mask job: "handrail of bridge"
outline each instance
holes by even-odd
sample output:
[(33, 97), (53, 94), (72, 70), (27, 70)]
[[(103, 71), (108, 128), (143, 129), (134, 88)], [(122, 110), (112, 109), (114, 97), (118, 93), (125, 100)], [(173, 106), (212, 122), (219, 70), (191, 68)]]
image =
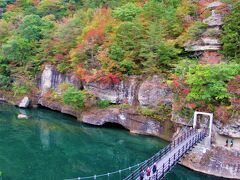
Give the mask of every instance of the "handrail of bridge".
[[(186, 139), (196, 133), (196, 129), (190, 129), (190, 130), (183, 133), (183, 135), (182, 135), (176, 139), (171, 143), (167, 146), (155, 154), (155, 155), (148, 159), (142, 162), (130, 167), (112, 172), (103, 174), (90, 176), (84, 177), (80, 177), (68, 179), (64, 179), (67, 180), (81, 180), (92, 179), (96, 179), (102, 177), (107, 177), (108, 180), (110, 176), (116, 174), (120, 174), (124, 172), (134, 170), (132, 174), (126, 178), (124, 179), (127, 180), (133, 179), (136, 178), (136, 180), (138, 176), (142, 170), (142, 169), (146, 169), (148, 167), (153, 165), (154, 163), (155, 162), (159, 160), (165, 155), (169, 152), (171, 151), (171, 149), (183, 142)], [(134, 168), (137, 168), (135, 171)]]
[(150, 180), (158, 180), (164, 178), (165, 176), (175, 165), (185, 154), (188, 151), (196, 144), (203, 140), (206, 136), (207, 134), (205, 130), (204, 130), (194, 136), (193, 139), (190, 140), (188, 144), (187, 142), (181, 149), (179, 149), (177, 153), (173, 153), (175, 154), (169, 158), (167, 163), (163, 163), (162, 167), (159, 169), (157, 169), (156, 173), (152, 175), (149, 179)]
[(197, 130), (192, 128), (188, 131), (184, 132), (183, 135), (182, 135), (176, 139), (171, 143), (163, 149), (161, 150), (144, 163), (137, 169), (131, 174), (127, 177), (126, 176), (125, 180), (129, 180), (138, 179), (139, 176), (142, 170), (147, 169), (145, 168), (150, 167), (156, 162), (157, 162), (164, 156), (169, 152), (170, 152), (172, 148), (174, 148), (184, 141), (186, 139), (193, 135), (193, 134), (197, 132)]

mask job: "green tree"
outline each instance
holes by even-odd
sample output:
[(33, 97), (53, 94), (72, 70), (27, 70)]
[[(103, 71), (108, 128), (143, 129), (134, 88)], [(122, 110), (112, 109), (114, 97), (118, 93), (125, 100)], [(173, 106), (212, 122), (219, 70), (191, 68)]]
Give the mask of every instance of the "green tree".
[(39, 40), (43, 38), (44, 32), (52, 28), (53, 26), (53, 24), (51, 22), (42, 20), (39, 15), (28, 15), (23, 18), (23, 21), (19, 27), (18, 30), (22, 37), (23, 37), (28, 40)]
[(162, 25), (161, 26), (162, 31), (164, 31), (164, 35), (167, 36), (177, 37), (181, 32), (182, 34), (183, 29), (181, 21), (182, 20), (178, 18), (177, 13), (177, 9), (180, 4), (181, 0), (162, 1), (150, 0), (144, 5), (143, 9), (143, 13), (147, 18), (149, 20), (153, 22), (157, 22)]
[(112, 14), (114, 18), (121, 19), (119, 20), (126, 21), (131, 21), (141, 12), (141, 8), (140, 8), (133, 3), (128, 3), (114, 10)]
[(222, 52), (229, 61), (233, 61), (234, 60), (239, 63), (240, 63), (240, 23), (239, 19), (240, 15), (240, 2), (233, 4), (233, 8), (231, 14), (225, 18), (224, 23), (225, 21), (223, 28), (223, 35), (221, 40), (223, 44), (223, 48)]
[(116, 44), (112, 44), (109, 49), (109, 55), (113, 60), (120, 61), (123, 59), (124, 54), (122, 48)]
[(188, 73), (186, 82), (187, 82), (191, 89), (191, 90), (187, 97), (191, 100), (194, 101), (203, 101), (207, 103), (214, 101), (219, 101), (230, 98), (230, 94), (227, 91), (227, 82), (233, 78), (238, 74), (240, 73), (240, 65), (238, 64), (219, 64), (217, 65), (199, 65), (190, 68)]
[[(115, 41), (119, 51), (121, 48), (121, 53), (118, 52), (120, 56), (116, 58), (120, 58), (122, 52), (124, 55), (122, 59), (122, 60), (126, 59), (128, 60), (121, 64), (122, 67), (129, 69), (131, 64), (131, 68), (136, 67), (134, 68), (140, 69), (141, 66), (142, 68), (142, 61), (144, 60), (140, 55), (140, 51), (142, 47), (142, 41), (144, 41), (144, 37), (145, 33), (144, 29), (140, 24), (131, 22), (127, 22), (122, 24), (121, 24), (117, 31)], [(128, 62), (132, 60), (132, 63)], [(128, 72), (130, 71), (125, 71)]]
[(159, 69), (164, 70), (168, 69), (173, 65), (171, 64), (177, 63), (178, 57), (179, 52), (180, 54), (180, 50), (174, 47), (174, 45), (167, 43), (165, 38), (164, 37), (164, 31), (161, 26), (161, 24), (157, 21), (152, 23), (151, 23), (148, 28), (146, 34), (146, 39), (142, 42), (142, 46), (140, 56), (144, 58), (146, 60), (142, 62), (144, 66), (148, 71), (148, 72), (152, 71), (153, 72), (157, 71)]
[(60, 19), (65, 16), (67, 15), (67, 11), (66, 7), (67, 7), (64, 1), (58, 0), (43, 0), (39, 3), (38, 7), (37, 12), (41, 17), (46, 16), (52, 14), (58, 19)]
[(12, 38), (8, 40), (5, 44), (2, 45), (3, 58), (4, 58), (9, 61), (14, 61), (20, 64), (22, 64), (25, 62), (29, 61), (32, 54), (32, 45), (25, 39), (21, 37), (17, 36), (13, 37)]

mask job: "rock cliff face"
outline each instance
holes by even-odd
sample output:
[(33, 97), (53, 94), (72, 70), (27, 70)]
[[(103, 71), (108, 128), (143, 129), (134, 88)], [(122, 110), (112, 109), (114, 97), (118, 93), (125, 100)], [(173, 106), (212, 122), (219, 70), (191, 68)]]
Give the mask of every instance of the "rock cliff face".
[(142, 106), (155, 106), (155, 107), (162, 103), (165, 104), (171, 104), (172, 102), (172, 93), (169, 87), (167, 87), (164, 83), (164, 79), (159, 76), (155, 75), (144, 80), (142, 77), (131, 76), (127, 79), (122, 81), (117, 85), (113, 85), (97, 83), (91, 83), (84, 85), (84, 88), (91, 92), (102, 100), (110, 100), (111, 102), (116, 104), (127, 103), (130, 105), (136, 105), (140, 104)]
[(127, 103), (131, 105), (137, 104), (138, 102), (138, 98), (137, 100), (136, 94), (139, 88), (140, 80), (141, 82), (141, 77), (133, 76), (127, 79), (122, 81), (118, 84), (109, 84), (98, 82), (84, 84), (84, 89), (88, 90), (90, 92), (100, 99), (103, 100), (108, 100), (115, 104)]
[[(156, 107), (162, 104), (171, 105), (172, 101), (172, 93), (169, 87), (164, 82), (164, 78), (157, 75), (145, 79), (139, 76), (131, 76), (114, 85), (97, 82), (91, 83), (83, 83), (73, 75), (60, 73), (51, 65), (46, 65), (41, 75), (40, 81), (38, 82), (41, 93), (38, 103), (43, 106), (55, 110), (77, 117), (79, 121), (90, 124), (99, 126), (108, 123), (116, 123), (121, 125), (130, 131), (134, 133), (158, 136), (165, 139), (170, 140), (174, 130), (173, 124), (170, 120), (167, 124), (164, 122), (160, 122), (150, 118), (145, 117), (136, 112), (133, 107), (136, 105), (147, 107)], [(46, 98), (44, 96), (51, 88), (58, 92), (60, 83), (69, 83), (80, 89), (85, 89), (101, 100), (108, 100), (115, 104), (120, 104), (125, 103), (129, 104), (129, 108), (122, 110), (115, 108), (111, 108), (101, 109), (93, 108), (82, 110), (77, 110), (72, 107), (63, 104)]]
[(39, 88), (41, 91), (41, 95), (45, 94), (47, 92), (51, 89), (58, 90), (59, 85), (62, 83), (68, 83), (72, 84), (76, 87), (78, 88), (82, 88), (82, 84), (74, 75), (70, 74), (65, 74), (59, 73), (53, 65), (48, 65), (50, 64), (46, 65), (41, 75), (40, 81), (38, 83)]
[(227, 124), (225, 124), (225, 125), (218, 121), (215, 122), (216, 128), (218, 129), (216, 129), (218, 133), (218, 134), (223, 135), (234, 138), (239, 138), (240, 140), (240, 118), (236, 119), (238, 118), (235, 119), (231, 122)]
[(138, 93), (138, 100), (141, 106), (151, 106), (155, 107), (161, 104), (171, 105), (172, 103), (172, 92), (170, 88), (164, 83), (164, 79), (156, 75), (154, 76), (149, 78), (141, 83)]
[(87, 83), (83, 83), (77, 78), (71, 74), (64, 74), (60, 73), (56, 70), (54, 66), (50, 65), (46, 65), (42, 73), (39, 84), (39, 88), (41, 91), (41, 95), (43, 95), (51, 89), (58, 91), (60, 83), (68, 83), (73, 85), (79, 89), (85, 89), (97, 97), (102, 100), (108, 100), (115, 104), (127, 103), (130, 105), (136, 105), (140, 104), (142, 106), (157, 106), (160, 104), (166, 104), (171, 105), (172, 101), (172, 92), (170, 88), (164, 83), (164, 78), (157, 75), (150, 77), (144, 79), (144, 78), (137, 76), (129, 76), (126, 80), (122, 80), (119, 84), (108, 84), (99, 82)]

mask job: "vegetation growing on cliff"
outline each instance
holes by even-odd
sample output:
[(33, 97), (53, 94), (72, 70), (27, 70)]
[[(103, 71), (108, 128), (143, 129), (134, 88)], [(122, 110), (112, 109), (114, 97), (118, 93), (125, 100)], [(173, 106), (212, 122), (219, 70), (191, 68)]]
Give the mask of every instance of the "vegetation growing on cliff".
[[(1, 11), (0, 28), (0, 83), (1, 89), (14, 91), (15, 95), (24, 95), (33, 86), (28, 82), (34, 80), (46, 62), (56, 66), (59, 71), (65, 73), (69, 72), (74, 73), (82, 80), (86, 82), (97, 81), (110, 82), (114, 84), (119, 83), (121, 78), (131, 75), (141, 75), (162, 74), (167, 75), (172, 82), (173, 89), (182, 109), (187, 108), (193, 109), (203, 107), (203, 101), (208, 109), (217, 106), (233, 104), (232, 100), (240, 98), (229, 87), (239, 73), (239, 43), (240, 39), (239, 28), (239, 4), (235, 0), (227, 3), (232, 3), (232, 12), (225, 19), (222, 53), (227, 60), (227, 64), (221, 64), (214, 67), (206, 65), (197, 65), (195, 57), (184, 51), (184, 44), (190, 39), (197, 40), (206, 28), (201, 19), (203, 9), (195, 1), (187, 0), (172, 0), (168, 1), (152, 0), (109, 0), (85, 0), (81, 1), (73, 0), (22, 0), (18, 1), (10, 0), (2, 0), (0, 4)], [(79, 90), (71, 89), (64, 93), (64, 103), (79, 107), (83, 106), (84, 97)], [(98, 101), (98, 106), (107, 106), (111, 103)], [(143, 113), (154, 115), (153, 111), (144, 110)], [(16, 88), (18, 84), (22, 84), (21, 88)]]
[(236, 3), (235, 3), (232, 8), (231, 14), (225, 18), (224, 33), (222, 37), (223, 48), (222, 52), (229, 61), (236, 61), (234, 62), (240, 63), (240, 30), (239, 32), (240, 27), (240, 23), (239, 19), (240, 15), (240, 2)]

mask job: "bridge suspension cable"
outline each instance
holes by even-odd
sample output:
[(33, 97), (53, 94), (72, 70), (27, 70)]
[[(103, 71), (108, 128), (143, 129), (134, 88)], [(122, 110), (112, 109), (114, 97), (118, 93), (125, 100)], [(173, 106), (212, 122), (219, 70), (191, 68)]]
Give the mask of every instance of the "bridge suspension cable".
[[(131, 174), (130, 175), (126, 177), (125, 180), (135, 180), (139, 178), (141, 172), (147, 168), (147, 167), (151, 167), (154, 163), (159, 161), (162, 159), (173, 150), (176, 148), (179, 150), (178, 146), (185, 142), (184, 146), (180, 146), (183, 148), (182, 150), (177, 152), (179, 154), (174, 153), (169, 159), (169, 164), (163, 163), (163, 167), (159, 167), (157, 174), (160, 175), (157, 177), (165, 176), (166, 172), (170, 171), (172, 167), (176, 164), (181, 157), (197, 143), (203, 139), (206, 135), (206, 131), (204, 130), (203, 129), (200, 133), (195, 129), (189, 129), (188, 131), (182, 132), (183, 134), (177, 138), (171, 143), (167, 146), (155, 154), (155, 155), (148, 159), (136, 165), (130, 167), (115, 171), (103, 174), (84, 177), (80, 177), (68, 179), (64, 179), (67, 180), (78, 180), (93, 179), (97, 179), (105, 177), (104, 179), (108, 179), (108, 180), (115, 175), (119, 175), (120, 179), (124, 179), (124, 177), (121, 176), (125, 173)], [(162, 174), (161, 175), (158, 173), (162, 172)], [(174, 162), (171, 160), (174, 159)], [(160, 168), (163, 170), (159, 170)], [(189, 124), (191, 121), (190, 119)], [(155, 177), (156, 179), (156, 174)]]
[(128, 172), (128, 174), (130, 170), (130, 172), (132, 171), (136, 168), (140, 167), (143, 164), (149, 160), (146, 160), (137, 164), (126, 168), (111, 172), (103, 174), (96, 175), (83, 177), (79, 177), (68, 179), (64, 179), (67, 180), (79, 180), (92, 179), (96, 179), (102, 177), (109, 177), (110, 179), (110, 176), (115, 175), (122, 174), (120, 173)]

